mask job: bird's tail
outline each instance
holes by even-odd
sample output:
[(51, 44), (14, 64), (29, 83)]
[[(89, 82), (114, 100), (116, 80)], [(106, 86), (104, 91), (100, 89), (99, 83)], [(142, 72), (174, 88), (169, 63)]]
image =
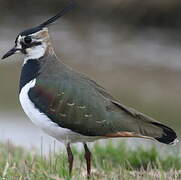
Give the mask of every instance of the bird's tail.
[(107, 137), (139, 137), (143, 138), (154, 139), (162, 143), (169, 144), (176, 144), (178, 141), (177, 136), (174, 130), (151, 118), (131, 108), (128, 108), (123, 105), (115, 103), (115, 105), (119, 106), (127, 115), (127, 121), (126, 119), (127, 125), (125, 122), (124, 126), (126, 130), (126, 131), (119, 132), (107, 135), (109, 136)]
[(160, 123), (156, 122), (152, 122), (151, 124), (152, 124), (154, 128), (154, 125), (156, 130), (156, 128), (161, 131), (161, 135), (156, 137), (153, 138), (160, 142), (162, 143), (169, 144), (176, 144), (178, 141), (177, 136), (174, 130), (169, 127), (166, 126)]

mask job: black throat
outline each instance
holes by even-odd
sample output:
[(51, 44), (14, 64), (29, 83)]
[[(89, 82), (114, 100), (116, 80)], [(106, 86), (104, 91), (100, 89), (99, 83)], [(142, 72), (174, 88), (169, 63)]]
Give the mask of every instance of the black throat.
[(24, 65), (21, 72), (19, 87), (19, 92), (21, 92), (21, 89), (28, 83), (39, 75), (40, 65), (39, 61), (37, 60), (39, 59), (29, 59)]

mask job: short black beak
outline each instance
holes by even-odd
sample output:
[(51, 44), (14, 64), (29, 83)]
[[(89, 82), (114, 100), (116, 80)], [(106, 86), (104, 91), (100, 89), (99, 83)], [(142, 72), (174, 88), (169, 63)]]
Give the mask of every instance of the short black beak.
[(18, 49), (15, 47), (13, 48), (6, 53), (2, 58), (3, 59), (4, 59), (14, 54), (21, 49)]

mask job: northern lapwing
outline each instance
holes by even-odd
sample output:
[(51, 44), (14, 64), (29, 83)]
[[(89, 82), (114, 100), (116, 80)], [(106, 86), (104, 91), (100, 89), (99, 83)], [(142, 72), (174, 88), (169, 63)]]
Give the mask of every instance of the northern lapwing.
[(16, 53), (21, 53), (25, 56), (20, 78), (19, 91), (19, 98), (23, 109), (32, 122), (52, 137), (65, 144), (67, 150), (69, 166), (69, 172), (71, 173), (73, 165), (73, 156), (70, 145), (71, 143), (82, 142), (85, 150), (85, 157), (87, 165), (87, 175), (89, 176), (91, 172), (91, 154), (86, 143), (100, 139), (104, 139), (126, 137), (131, 137), (146, 138), (159, 141), (160, 143), (171, 144), (178, 142), (176, 134), (172, 129), (153, 119), (131, 108), (126, 107), (117, 101), (101, 86), (86, 76), (73, 70), (62, 62), (56, 55), (49, 36), (48, 26), (54, 22), (68, 11), (74, 7), (74, 4), (70, 4), (56, 15), (38, 26), (19, 33), (15, 41), (15, 46), (2, 57), (2, 60)]

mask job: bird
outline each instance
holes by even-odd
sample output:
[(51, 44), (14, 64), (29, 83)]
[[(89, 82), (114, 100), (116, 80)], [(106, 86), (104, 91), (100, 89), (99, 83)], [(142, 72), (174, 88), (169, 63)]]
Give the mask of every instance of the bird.
[(49, 26), (55, 22), (58, 19), (75, 7), (75, 3), (70, 3), (54, 16), (37, 26), (23, 31), (17, 35), (14, 47), (1, 58), (4, 59), (17, 53), (20, 53), (24, 55), (24, 59), (21, 72), (19, 84), (19, 97), (20, 103), (25, 113), (33, 123), (46, 133), (65, 145), (68, 157), (69, 171), (70, 175), (72, 172), (74, 157), (71, 148), (71, 144), (79, 142), (82, 143), (85, 150), (85, 156), (87, 171), (87, 176), (90, 177), (91, 173), (91, 162), (93, 157), (88, 147), (87, 143), (102, 139), (129, 137), (132, 138), (144, 138), (158, 141), (165, 144), (174, 144), (178, 142), (177, 136), (175, 131), (169, 127), (154, 119), (120, 103), (104, 88), (95, 81), (83, 74), (74, 70), (70, 67), (62, 62), (56, 55), (53, 47), (49, 33)]

